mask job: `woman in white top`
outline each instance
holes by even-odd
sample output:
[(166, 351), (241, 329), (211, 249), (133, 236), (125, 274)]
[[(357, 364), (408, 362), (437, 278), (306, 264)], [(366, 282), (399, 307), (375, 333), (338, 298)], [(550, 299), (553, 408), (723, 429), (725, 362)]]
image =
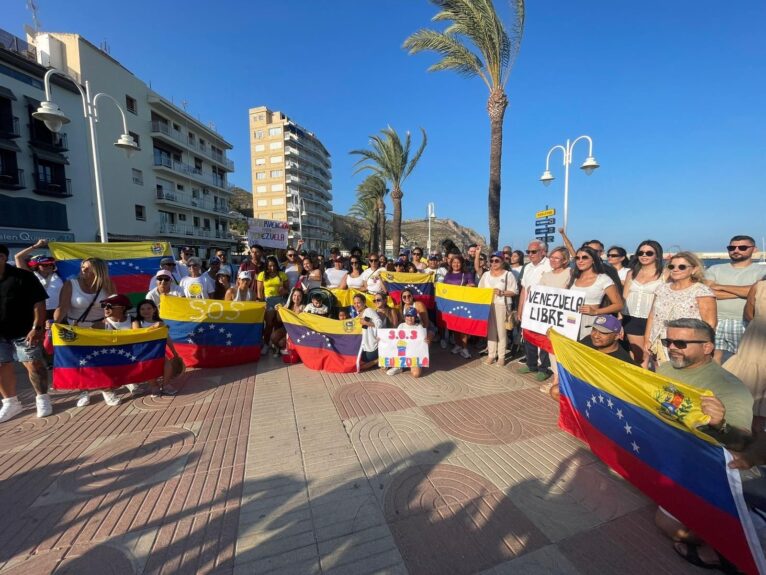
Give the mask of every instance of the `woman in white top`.
[(102, 321), (104, 317), (103, 311), (98, 303), (116, 291), (109, 275), (107, 262), (98, 258), (86, 258), (81, 264), (79, 276), (68, 280), (63, 285), (60, 293), (59, 304), (54, 315), (54, 322), (59, 323), (66, 323), (83, 327), (91, 327), (93, 323)]
[(362, 276), (366, 284), (366, 291), (374, 295), (385, 293), (385, 287), (380, 277), (382, 269), (379, 256), (373, 252), (368, 258), (369, 266), (362, 274)]
[(352, 256), (350, 259), (350, 264), (351, 270), (348, 274), (344, 275), (339, 287), (342, 289), (355, 289), (361, 291), (367, 291), (367, 282), (363, 275), (361, 259), (357, 256)]
[(252, 273), (248, 271), (239, 271), (236, 284), (228, 289), (224, 297), (224, 300), (229, 301), (254, 301), (257, 299), (253, 289), (253, 282)]
[[(542, 274), (539, 285), (544, 286), (555, 287), (564, 289), (568, 288), (571, 278), (572, 271), (570, 267), (570, 257), (568, 248), (561, 246), (553, 249), (550, 253), (549, 258), (551, 270)], [(552, 387), (558, 384), (558, 375), (556, 358), (554, 354), (543, 349), (539, 349), (540, 354), (547, 354), (553, 375), (552, 379), (545, 382), (539, 387), (541, 392), (548, 394)]]
[(630, 262), (627, 256), (627, 253), (625, 249), (619, 246), (612, 246), (607, 251), (607, 263), (612, 266), (617, 273), (620, 281), (624, 283), (630, 271), (629, 264)]
[(653, 240), (642, 241), (636, 250), (634, 259), (624, 283), (623, 294), (625, 305), (623, 312), (623, 329), (629, 343), (634, 360), (639, 365), (643, 364), (644, 348), (644, 338), (647, 320), (654, 300), (656, 290), (665, 281), (666, 276), (663, 272), (663, 248), (659, 243)]
[(511, 298), (518, 293), (518, 287), (514, 274), (504, 268), (502, 251), (495, 251), (490, 258), (490, 269), (482, 274), (478, 286), (480, 288), (490, 288), (494, 290), (493, 304), (490, 309), (490, 314), (488, 322), (488, 356), (484, 363), (489, 364), (497, 362), (497, 366), (505, 366), (505, 361), (507, 338), (507, 331), (505, 327), (506, 313), (511, 302)]
[[(604, 314), (615, 314), (621, 311), (623, 307), (623, 301), (618, 289), (614, 283), (604, 271), (602, 262), (596, 251), (586, 245), (577, 250), (575, 260), (576, 266), (572, 273), (569, 288), (584, 292), (585, 302), (579, 309), (582, 317), (578, 339), (582, 339), (590, 334), (596, 316)], [(608, 305), (600, 307), (605, 296), (609, 299)]]

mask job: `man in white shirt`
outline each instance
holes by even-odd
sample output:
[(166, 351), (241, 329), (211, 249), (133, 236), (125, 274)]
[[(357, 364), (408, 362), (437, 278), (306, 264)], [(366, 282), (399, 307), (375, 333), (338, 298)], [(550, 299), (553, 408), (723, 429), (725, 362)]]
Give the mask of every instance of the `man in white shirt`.
[(212, 299), (215, 291), (215, 282), (208, 273), (202, 273), (201, 260), (196, 257), (192, 257), (187, 260), (189, 272), (189, 276), (182, 279), (179, 287), (183, 292), (185, 297), (197, 299)]
[(151, 300), (159, 307), (160, 303), (161, 295), (184, 297), (184, 293), (174, 282), (169, 272), (163, 270), (159, 270), (152, 279), (156, 285), (146, 295), (146, 299)]
[(182, 246), (179, 251), (180, 258), (177, 262), (177, 271), (179, 278), (179, 280), (189, 275), (188, 262), (189, 258), (191, 258), (193, 254), (192, 248), (188, 246)]
[[(544, 273), (552, 270), (547, 254), (547, 244), (538, 240), (532, 240), (528, 245), (526, 253), (530, 261), (523, 267), (521, 277), (521, 291), (517, 316), (520, 323), (527, 291), (540, 283), (541, 278)], [(538, 381), (543, 381), (551, 377), (550, 360), (547, 352), (525, 341), (525, 358), (526, 366), (520, 369), (518, 373), (533, 373)]]
[(340, 285), (343, 278), (348, 274), (347, 270), (343, 268), (343, 260), (341, 256), (335, 256), (332, 269), (327, 269), (324, 274), (326, 287), (330, 289), (338, 288)]
[[(171, 257), (163, 257), (160, 261), (160, 270), (166, 273), (171, 279), (172, 287), (177, 287), (180, 283), (182, 277), (178, 271), (176, 261)], [(157, 280), (158, 276), (156, 273), (150, 280), (149, 287), (149, 291), (153, 290), (157, 285)]]

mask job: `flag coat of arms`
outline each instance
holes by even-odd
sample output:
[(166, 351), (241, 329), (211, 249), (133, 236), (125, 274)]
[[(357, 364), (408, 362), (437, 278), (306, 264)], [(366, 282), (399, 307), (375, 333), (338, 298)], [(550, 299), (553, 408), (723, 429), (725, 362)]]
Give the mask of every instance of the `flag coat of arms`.
[(423, 302), (427, 309), (433, 309), (435, 304), (434, 295), (434, 278), (433, 274), (427, 273), (413, 273), (387, 272), (383, 271), (380, 276), (386, 287), (386, 291), (396, 304), (401, 303), (401, 292), (406, 289), (412, 290), (415, 300)]
[(128, 330), (105, 330), (55, 324), (51, 327), (54, 350), (53, 382), (56, 389), (75, 389), (80, 390), (114, 388), (130, 383), (139, 383), (153, 380), (163, 375), (168, 329), (163, 327)]
[(442, 327), (461, 333), (482, 337), (486, 337), (488, 332), (488, 322), (494, 295), (494, 289), (451, 285), (439, 282), (435, 288), (436, 296), (437, 323)]
[(240, 302), (198, 299), (191, 299), (162, 295), (160, 305), (160, 315), (167, 325), (171, 339), (178, 353), (188, 367), (222, 367), (258, 361), (260, 357), (263, 334), (263, 324), (266, 304), (262, 302)]
[(58, 273), (64, 280), (79, 275), (82, 260), (91, 257), (102, 259), (107, 262), (110, 277), (115, 284), (116, 292), (128, 296), (133, 304), (145, 298), (152, 276), (159, 270), (161, 257), (172, 256), (172, 251), (169, 242), (126, 242), (104, 243), (85, 243), (51, 242), (48, 247), (56, 261)]
[(358, 320), (335, 320), (307, 313), (297, 314), (283, 307), (279, 307), (279, 313), (293, 347), (297, 352), (302, 362), (310, 369), (338, 373), (349, 373), (358, 371), (358, 362), (361, 351), (363, 328)]
[(726, 449), (698, 428), (710, 421), (700, 408), (700, 398), (711, 393), (655, 374), (586, 347), (551, 330), (550, 337), (557, 358), (560, 387), (560, 427), (584, 441), (599, 458), (679, 520), (746, 573), (766, 575), (766, 562), (743, 496), (739, 471), (727, 468), (732, 456)]

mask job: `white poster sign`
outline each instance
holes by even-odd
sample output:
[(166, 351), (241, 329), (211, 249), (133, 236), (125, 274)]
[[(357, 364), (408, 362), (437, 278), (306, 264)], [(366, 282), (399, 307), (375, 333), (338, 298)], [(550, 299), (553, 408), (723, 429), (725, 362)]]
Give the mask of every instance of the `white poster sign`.
[(258, 244), (266, 248), (273, 248), (286, 249), (288, 241), (289, 223), (281, 221), (248, 218), (248, 245)]
[(521, 327), (536, 333), (545, 335), (550, 327), (555, 327), (558, 332), (573, 340), (577, 340), (582, 317), (578, 310), (580, 306), (584, 305), (585, 295), (583, 291), (544, 286), (535, 286), (528, 289), (523, 306)]
[(408, 327), (399, 329), (377, 329), (378, 339), (378, 346), (379, 366), (388, 368), (395, 367), (402, 368), (416, 366), (429, 367), (429, 350), (426, 342), (427, 330), (419, 326)]

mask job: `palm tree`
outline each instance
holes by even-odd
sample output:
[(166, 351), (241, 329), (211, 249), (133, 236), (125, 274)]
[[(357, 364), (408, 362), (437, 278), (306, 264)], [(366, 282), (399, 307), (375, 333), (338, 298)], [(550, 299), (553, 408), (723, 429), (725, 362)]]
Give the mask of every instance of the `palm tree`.
[(377, 215), (376, 220), (376, 240), (371, 245), (375, 247), (371, 251), (377, 249), (380, 254), (385, 253), (386, 236), (385, 229), (386, 222), (385, 211), (385, 196), (388, 194), (389, 190), (386, 186), (385, 180), (376, 174), (371, 174), (364, 179), (359, 185), (357, 189), (357, 198), (362, 199), (373, 198)]
[(427, 138), (425, 130), (421, 128), (423, 140), (420, 146), (414, 155), (410, 158), (411, 135), (408, 130), (403, 143), (396, 131), (389, 126), (381, 131), (381, 135), (375, 135), (370, 137), (371, 150), (363, 149), (353, 150), (349, 153), (362, 156), (356, 163), (358, 167), (355, 173), (365, 170), (371, 171), (373, 175), (377, 175), (384, 181), (390, 181), (391, 195), (393, 203), (392, 239), (394, 257), (399, 253), (401, 236), (401, 201), (403, 194), (401, 186), (403, 182), (411, 173), (418, 162), (427, 144)]
[(357, 198), (354, 204), (349, 209), (348, 215), (367, 221), (369, 232), (367, 246), (369, 252), (373, 252), (373, 244), (377, 241), (378, 231), (378, 217), (376, 201), (373, 197), (367, 196), (361, 196), (357, 193)]
[(490, 122), (490, 157), (488, 207), (490, 245), (492, 250), (497, 250), (499, 233), (503, 120), (508, 101), (505, 89), (514, 60), (519, 51), (523, 34), (525, 14), (524, 0), (511, 0), (514, 17), (508, 32), (496, 11), (492, 0), (429, 0), (441, 10), (433, 17), (431, 21), (450, 21), (443, 33), (429, 29), (421, 29), (405, 40), (403, 47), (413, 54), (425, 51), (436, 51), (442, 59), (430, 67), (429, 71), (452, 70), (466, 77), (479, 76), (489, 88), (487, 107)]

